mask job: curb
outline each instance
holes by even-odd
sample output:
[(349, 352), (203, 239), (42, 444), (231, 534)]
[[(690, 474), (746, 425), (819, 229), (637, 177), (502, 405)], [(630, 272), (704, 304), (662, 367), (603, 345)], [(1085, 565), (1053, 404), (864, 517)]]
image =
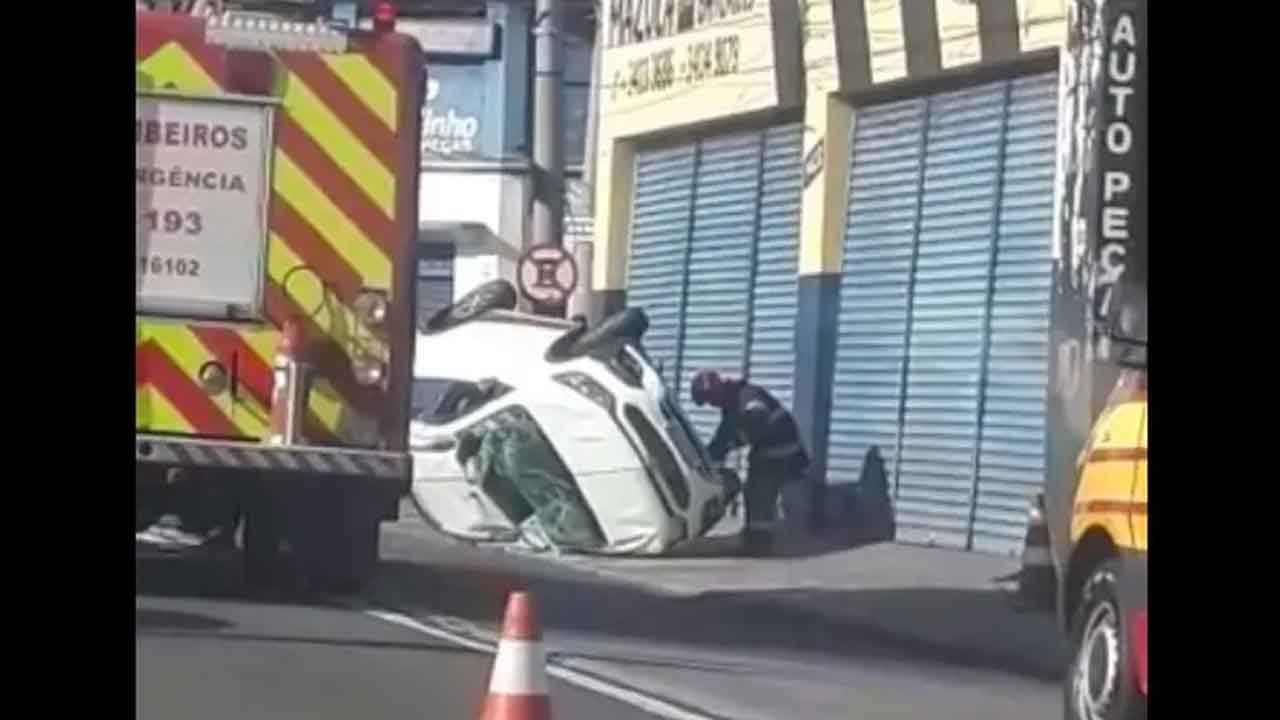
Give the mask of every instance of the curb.
[(834, 626), (854, 630), (891, 644), (910, 649), (930, 659), (961, 666), (999, 671), (1054, 683), (1060, 682), (1066, 670), (1066, 656), (1056, 660), (1049, 651), (1038, 657), (1030, 657), (1027, 653), (1006, 651), (967, 643), (941, 641), (931, 636), (915, 633), (882, 623), (868, 616), (852, 616), (833, 613), (795, 601), (777, 600), (740, 601), (742, 606), (766, 607), (780, 609), (802, 616), (815, 617)]
[(590, 565), (557, 558), (533, 556), (630, 586), (647, 593), (669, 599), (699, 602), (715, 601), (745, 609), (781, 610), (799, 618), (813, 618), (830, 625), (855, 631), (890, 645), (911, 649), (928, 658), (950, 664), (994, 670), (1056, 683), (1060, 681), (1066, 667), (1066, 657), (1054, 658), (1052, 652), (1047, 652), (1041, 657), (1033, 658), (1022, 652), (1011, 652), (964, 643), (939, 641), (935, 638), (881, 622), (869, 615), (852, 616), (834, 613), (797, 600), (775, 599), (743, 599), (731, 591), (681, 589)]

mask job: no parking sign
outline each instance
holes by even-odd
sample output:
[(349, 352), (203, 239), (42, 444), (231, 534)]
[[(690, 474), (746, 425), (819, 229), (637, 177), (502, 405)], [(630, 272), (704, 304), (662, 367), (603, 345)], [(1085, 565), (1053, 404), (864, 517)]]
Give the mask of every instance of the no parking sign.
[(534, 303), (549, 307), (562, 307), (576, 287), (578, 280), (578, 269), (574, 258), (563, 248), (557, 245), (541, 245), (529, 248), (520, 258), (517, 273), (518, 286), (522, 296)]

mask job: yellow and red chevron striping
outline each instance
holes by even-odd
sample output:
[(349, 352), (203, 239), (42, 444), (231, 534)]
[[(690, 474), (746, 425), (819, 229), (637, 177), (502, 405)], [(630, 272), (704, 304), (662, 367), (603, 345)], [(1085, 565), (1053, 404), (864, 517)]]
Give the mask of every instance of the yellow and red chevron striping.
[(389, 259), (394, 248), (390, 246), (395, 233), (392, 220), (355, 182), (287, 113), (280, 118), (277, 133), (277, 141), (280, 151), (286, 155), (309, 177), (320, 187), (330, 189), (327, 193), (339, 210), (366, 232), (371, 239)]
[(176, 407), (193, 429), (200, 433), (221, 436), (237, 436), (241, 434), (227, 415), (192, 378), (176, 365), (168, 353), (163, 350), (153, 341), (148, 341), (138, 348), (135, 355), (136, 384), (144, 384), (165, 397), (168, 402)]
[[(316, 368), (317, 380), (308, 410), (306, 435), (311, 442), (368, 444), (370, 425), (385, 438), (394, 433), (396, 404), (381, 391), (357, 384), (351, 369), (351, 356), (357, 351), (405, 368), (408, 362), (391, 354), (409, 352), (411, 329), (374, 332), (363, 326), (351, 305), (362, 287), (391, 293), (395, 312), (398, 288), (409, 287), (404, 275), (416, 228), (416, 173), (416, 110), (402, 105), (417, 100), (414, 65), (422, 60), (396, 51), (410, 46), (363, 48), (335, 57), (301, 52), (275, 52), (276, 64), (262, 64), (263, 54), (249, 58), (203, 43), (203, 21), (188, 17), (139, 13), (136, 49), (139, 73), (154, 87), (171, 87), (190, 92), (250, 92), (240, 85), (275, 88), (281, 100), (273, 174), (264, 323), (248, 328), (166, 323), (139, 318), (136, 357), (139, 430), (258, 438), (264, 436), (270, 398), (272, 356), (280, 325), (289, 317), (304, 316), (311, 341), (309, 359)], [(211, 359), (235, 368), (239, 391), (235, 400), (208, 397), (195, 376), (200, 366)], [(405, 381), (393, 384), (392, 391), (407, 392)], [(275, 78), (264, 83), (262, 67)], [(293, 276), (299, 267), (312, 271)]]
[(288, 52), (280, 54), (287, 70), (307, 86), (327, 108), (342, 119), (344, 123), (362, 142), (390, 173), (396, 165), (397, 144), (394, 132), (376, 114), (369, 106), (369, 102), (344, 82), (318, 54)]

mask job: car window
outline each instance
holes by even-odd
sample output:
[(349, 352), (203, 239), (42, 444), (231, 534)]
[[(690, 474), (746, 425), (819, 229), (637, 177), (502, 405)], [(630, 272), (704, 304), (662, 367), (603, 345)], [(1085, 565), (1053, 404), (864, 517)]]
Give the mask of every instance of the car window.
[(477, 410), (510, 391), (510, 387), (493, 380), (484, 380), (477, 382), (439, 378), (415, 378), (413, 383), (412, 412), (414, 418), (428, 425), (444, 425), (455, 421)]
[(582, 494), (573, 476), (530, 413), (521, 406), (509, 406), (460, 432), (460, 446), (469, 449), (468, 465), (485, 491), (516, 526), (524, 523), (530, 515), (536, 515), (542, 530), (550, 541), (562, 549), (597, 549), (604, 546), (605, 540), (597, 520)]
[(659, 472), (678, 505), (683, 509), (688, 509), (690, 501), (690, 488), (673, 455), (657, 430), (637, 407), (627, 404), (624, 409), (625, 416), (638, 433), (646, 452), (657, 466)]
[(661, 404), (663, 413), (668, 424), (674, 423), (676, 427), (671, 434), (678, 450), (688, 465), (709, 472), (712, 463), (698, 434), (687, 418), (667, 395), (663, 399)]

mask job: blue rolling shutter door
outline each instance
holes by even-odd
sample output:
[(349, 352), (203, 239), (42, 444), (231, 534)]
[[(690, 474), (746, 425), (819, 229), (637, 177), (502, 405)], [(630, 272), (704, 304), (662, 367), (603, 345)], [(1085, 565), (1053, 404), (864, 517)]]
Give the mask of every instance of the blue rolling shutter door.
[(858, 483), (867, 449), (877, 446), (891, 478), (896, 456), (912, 262), (921, 175), (923, 100), (912, 100), (859, 110), (855, 117), (846, 235), (844, 242), (828, 457), (828, 484), (835, 485)]
[(975, 549), (998, 553), (1020, 553), (1025, 538), (1026, 508), (1029, 497), (1041, 489), (1046, 467), (1046, 427), (1050, 307), (1052, 210), (1057, 108), (1057, 79), (1054, 73), (1015, 80), (1012, 84), (1006, 137), (994, 283), (991, 310), (988, 368), (981, 433), (978, 490), (972, 545)]
[(755, 268), (752, 289), (751, 326), (748, 372), (751, 381), (767, 389), (787, 408), (793, 407), (798, 245), (802, 189), (802, 125), (789, 125), (765, 131)]
[(874, 444), (881, 448), (893, 487), (899, 540), (1002, 553), (1021, 548), (1027, 497), (1041, 486), (1044, 478), (1053, 157), (1056, 121), (1056, 76), (1042, 75), (861, 110), (855, 124), (830, 445), (830, 483), (857, 482), (865, 449)]
[[(719, 421), (719, 410), (693, 407), (689, 393), (691, 377), (700, 368), (711, 368), (728, 375), (750, 377), (790, 406), (793, 383), (797, 245), (802, 187), (801, 126), (794, 124), (771, 129), (705, 138), (694, 144), (637, 152), (627, 304), (646, 308), (652, 322), (645, 343), (655, 361), (662, 360), (667, 384), (674, 389), (704, 441), (709, 441)], [(729, 462), (741, 469), (740, 458)]]
[(928, 101), (924, 182), (909, 327), (908, 364), (896, 489), (898, 539), (958, 548), (967, 547), (973, 496), (974, 464), (976, 460), (983, 350), (1004, 115), (1004, 83), (935, 96)]
[(689, 224), (693, 194), (696, 152), (694, 143), (673, 148), (641, 151), (636, 154), (631, 249), (628, 270), (628, 304), (644, 308), (652, 324), (643, 341), (655, 364), (661, 363), (669, 388), (676, 381), (679, 365), (680, 337), (684, 311), (685, 266), (689, 243)]
[(695, 181), (693, 214), (686, 286), (687, 297), (680, 363), (680, 396), (692, 422), (708, 441), (718, 425), (720, 411), (708, 406), (695, 408), (689, 396), (691, 378), (698, 369), (709, 368), (735, 377), (743, 375), (750, 303), (751, 249), (756, 220), (760, 180), (760, 132), (749, 132), (704, 139), (700, 144)]

